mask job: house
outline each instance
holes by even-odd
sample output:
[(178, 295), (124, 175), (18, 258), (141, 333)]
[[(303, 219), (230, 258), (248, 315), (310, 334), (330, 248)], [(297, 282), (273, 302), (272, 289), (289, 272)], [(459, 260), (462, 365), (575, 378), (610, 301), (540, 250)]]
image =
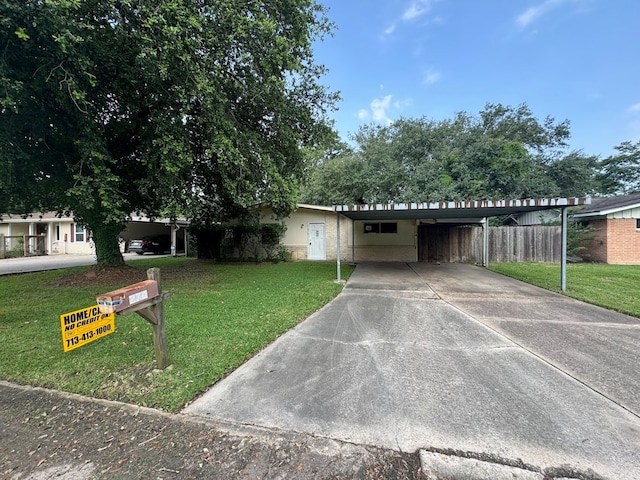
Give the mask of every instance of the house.
[(592, 261), (615, 264), (640, 265), (640, 192), (628, 195), (593, 199), (591, 205), (582, 208), (572, 216), (573, 219), (591, 227), (590, 238), (584, 244)]
[[(72, 216), (59, 216), (54, 212), (28, 214), (27, 216), (5, 214), (0, 216), (0, 259), (12, 250), (22, 255), (69, 254), (91, 255), (95, 253), (90, 231), (86, 229), (75, 221)], [(127, 219), (125, 228), (119, 235), (122, 240), (121, 247), (123, 251), (130, 240), (147, 235), (165, 234), (170, 235), (173, 229), (177, 236), (185, 240), (183, 245), (187, 245), (187, 230), (188, 222), (182, 218), (172, 222), (168, 219), (151, 219), (143, 215), (132, 214)]]
[[(417, 204), (339, 205), (332, 207), (302, 204), (284, 221), (287, 228), (281, 242), (287, 249), (292, 260), (337, 260), (339, 249), (341, 261), (361, 262), (369, 261), (418, 262), (450, 262), (487, 263), (489, 255), (487, 217), (519, 214), (549, 210), (565, 210), (570, 207), (589, 204), (590, 198), (544, 199), (421, 203)], [(266, 223), (278, 221), (268, 207), (262, 207), (260, 221)]]

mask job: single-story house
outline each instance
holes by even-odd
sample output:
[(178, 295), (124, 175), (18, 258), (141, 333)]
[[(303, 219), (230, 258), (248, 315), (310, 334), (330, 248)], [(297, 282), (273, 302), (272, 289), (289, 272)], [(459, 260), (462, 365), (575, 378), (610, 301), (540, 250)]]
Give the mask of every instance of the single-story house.
[[(487, 263), (487, 217), (520, 214), (554, 209), (560, 210), (589, 203), (591, 198), (451, 202), (408, 204), (360, 205), (340, 205), (332, 207), (302, 204), (284, 221), (287, 228), (281, 243), (287, 248), (292, 260), (338, 260), (338, 249), (341, 261), (360, 262), (369, 261), (420, 262), (452, 262)], [(277, 222), (270, 209), (265, 207), (261, 211), (261, 223)]]
[(628, 195), (593, 199), (591, 204), (582, 208), (571, 217), (591, 227), (589, 234), (590, 239), (584, 242), (591, 260), (611, 264), (617, 264), (640, 265), (640, 192)]
[[(2, 214), (0, 220), (0, 254), (15, 249), (26, 250), (26, 255), (63, 254), (95, 254), (94, 245), (89, 231), (75, 221), (72, 216), (57, 216), (53, 211), (44, 213), (34, 213), (27, 216)], [(170, 235), (174, 233), (185, 240), (183, 245), (187, 245), (187, 230), (188, 222), (182, 218), (172, 222), (168, 219), (150, 219), (143, 215), (132, 214), (127, 218), (125, 230), (120, 233), (121, 247), (123, 251), (130, 240), (147, 235), (165, 234)]]

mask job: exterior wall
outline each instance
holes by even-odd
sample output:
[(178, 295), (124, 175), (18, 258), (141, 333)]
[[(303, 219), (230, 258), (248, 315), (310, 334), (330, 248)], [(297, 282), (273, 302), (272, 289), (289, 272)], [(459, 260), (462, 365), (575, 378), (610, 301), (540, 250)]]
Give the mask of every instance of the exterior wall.
[(607, 233), (607, 219), (596, 219), (589, 222), (592, 231), (589, 234), (590, 240), (582, 243), (586, 250), (580, 254), (582, 255), (590, 261), (603, 263), (607, 263), (608, 236)]
[[(352, 223), (355, 230), (355, 262), (368, 261), (411, 262), (417, 262), (417, 228), (415, 220), (400, 220), (396, 222), (372, 222), (356, 221)], [(364, 223), (397, 223), (397, 233), (364, 233)], [(352, 240), (349, 236), (348, 248), (351, 250), (352, 246)]]
[(635, 218), (611, 218), (607, 220), (607, 227), (606, 231), (607, 239), (606, 245), (607, 249), (607, 253), (606, 262), (612, 264), (627, 264), (640, 265), (640, 229), (636, 229), (637, 223)]
[[(0, 224), (0, 232), (7, 236), (37, 235), (44, 234), (44, 254), (93, 254), (93, 245), (87, 231), (83, 229), (83, 241), (75, 242), (75, 224), (71, 218), (58, 218), (51, 214), (46, 214), (37, 219), (31, 218), (24, 219), (20, 218), (4, 219), (4, 223)], [(5, 239), (6, 250), (11, 250), (19, 245), (19, 239)], [(33, 250), (35, 244), (31, 245), (35, 240), (31, 240), (28, 250)]]
[(637, 227), (637, 220), (640, 216), (640, 209), (612, 213), (607, 219), (595, 219), (590, 221), (592, 239), (584, 243), (589, 260), (602, 263), (640, 265), (640, 231)]
[[(308, 224), (313, 223), (323, 223), (325, 227), (325, 249), (327, 261), (335, 261), (337, 257), (337, 228), (336, 213), (329, 208), (323, 207), (305, 207), (301, 206), (282, 222), (287, 226), (281, 242), (287, 249), (291, 260), (306, 260), (308, 251)], [(341, 244), (341, 261), (351, 261), (351, 253), (347, 247), (347, 243), (350, 236), (350, 221), (346, 218), (341, 216), (340, 228)], [(260, 213), (260, 223), (278, 223), (271, 209), (263, 208)]]

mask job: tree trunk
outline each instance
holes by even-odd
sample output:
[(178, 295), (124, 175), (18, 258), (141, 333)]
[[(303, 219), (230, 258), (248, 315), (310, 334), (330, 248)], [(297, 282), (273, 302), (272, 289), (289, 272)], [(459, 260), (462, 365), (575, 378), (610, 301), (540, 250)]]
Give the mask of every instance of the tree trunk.
[(93, 239), (96, 251), (97, 265), (98, 268), (117, 267), (124, 265), (124, 260), (119, 246), (118, 235), (123, 229), (122, 224), (107, 224), (96, 222), (96, 225), (89, 225), (93, 233)]

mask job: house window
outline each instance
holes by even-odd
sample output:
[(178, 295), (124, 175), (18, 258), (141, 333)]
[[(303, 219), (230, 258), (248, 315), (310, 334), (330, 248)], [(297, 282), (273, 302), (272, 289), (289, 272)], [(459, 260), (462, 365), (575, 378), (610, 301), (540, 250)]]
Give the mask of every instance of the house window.
[(638, 219), (636, 219), (636, 229), (639, 230), (640, 230), (640, 218)]
[(60, 227), (58, 224), (56, 227), (56, 241), (59, 241), (60, 239)]
[(371, 233), (386, 233), (397, 234), (397, 223), (393, 222), (394, 223), (364, 223), (364, 234)]
[(85, 232), (83, 227), (79, 225), (75, 224), (75, 242), (84, 242), (85, 240)]

